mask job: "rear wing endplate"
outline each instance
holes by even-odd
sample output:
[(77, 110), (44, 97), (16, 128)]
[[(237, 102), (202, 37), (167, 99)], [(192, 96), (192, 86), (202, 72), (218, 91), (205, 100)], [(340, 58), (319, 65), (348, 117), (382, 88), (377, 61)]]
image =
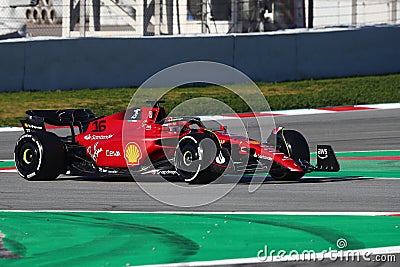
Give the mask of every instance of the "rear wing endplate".
[(47, 131), (46, 130), (44, 122), (44, 119), (40, 117), (28, 117), (24, 120), (20, 120), (22, 126), (25, 132), (43, 131)]

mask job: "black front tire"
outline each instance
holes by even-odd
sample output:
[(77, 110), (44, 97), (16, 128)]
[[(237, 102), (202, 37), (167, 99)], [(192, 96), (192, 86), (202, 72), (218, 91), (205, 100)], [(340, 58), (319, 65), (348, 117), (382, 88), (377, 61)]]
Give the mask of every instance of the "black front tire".
[(33, 132), (31, 133), (26, 133), (21, 136), (17, 142), (14, 151), (14, 158), (17, 170), (20, 176), (25, 179), (31, 181), (55, 180), (64, 170), (66, 154), (64, 145), (58, 136), (53, 133), (47, 132)]
[[(183, 137), (179, 142), (175, 156), (175, 164), (176, 170), (181, 178), (186, 182), (190, 184), (207, 184), (212, 182), (222, 175), (225, 168), (220, 168), (212, 163), (218, 155), (222, 155), (224, 159), (224, 163), (226, 166), (229, 162), (229, 156), (226, 151), (222, 151), (219, 146), (219, 142), (208, 136), (193, 135)], [(203, 145), (207, 143), (208, 141), (208, 145)]]
[[(300, 132), (293, 130), (288, 130), (282, 129), (276, 136), (276, 145), (278, 150), (294, 160), (304, 160), (310, 163), (310, 152), (308, 144), (304, 136)], [(294, 181), (298, 180), (304, 176), (305, 172), (293, 172), (286, 168), (285, 168), (274, 162), (269, 173), (275, 180)]]

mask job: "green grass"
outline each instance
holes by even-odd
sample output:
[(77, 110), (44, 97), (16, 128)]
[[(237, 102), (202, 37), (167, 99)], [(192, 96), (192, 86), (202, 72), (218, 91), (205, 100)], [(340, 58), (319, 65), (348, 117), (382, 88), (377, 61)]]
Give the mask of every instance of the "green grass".
[[(346, 105), (381, 103), (400, 102), (400, 74), (392, 74), (394, 75), (345, 78), (274, 83), (258, 83), (259, 88), (267, 100), (272, 110), (279, 110), (301, 108), (309, 108)], [(98, 115), (106, 115), (125, 109), (136, 90), (135, 88), (123, 88), (119, 89), (90, 89), (63, 91), (45, 91), (0, 93), (1, 104), (0, 119), (0, 126), (12, 126), (19, 125), (18, 120), (25, 117), (24, 110), (35, 109), (89, 108)], [(169, 110), (187, 100), (199, 97), (206, 97), (216, 99), (225, 103), (236, 112), (246, 112), (250, 111), (249, 107), (237, 96), (225, 88), (218, 86), (209, 86), (207, 87), (196, 87), (176, 88), (163, 97), (167, 102), (165, 106)], [(216, 114), (223, 112), (219, 105), (210, 104), (201, 110), (201, 113)], [(197, 105), (189, 105), (186, 109), (187, 115), (195, 114), (198, 109)], [(245, 92), (245, 87), (240, 89)]]

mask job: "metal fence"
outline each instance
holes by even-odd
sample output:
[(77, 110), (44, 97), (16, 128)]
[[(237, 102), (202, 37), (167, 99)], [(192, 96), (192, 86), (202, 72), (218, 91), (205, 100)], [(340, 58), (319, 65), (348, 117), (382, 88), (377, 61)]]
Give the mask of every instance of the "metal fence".
[(317, 28), (343, 26), (358, 26), (382, 24), (396, 24), (400, 22), (400, 5), (398, 0), (0, 0), (0, 36), (26, 35), (31, 36), (61, 36), (65, 37), (78, 36), (84, 37), (89, 36), (111, 37), (164, 35), (181, 34), (220, 34), (254, 32), (273, 31), (291, 28)]

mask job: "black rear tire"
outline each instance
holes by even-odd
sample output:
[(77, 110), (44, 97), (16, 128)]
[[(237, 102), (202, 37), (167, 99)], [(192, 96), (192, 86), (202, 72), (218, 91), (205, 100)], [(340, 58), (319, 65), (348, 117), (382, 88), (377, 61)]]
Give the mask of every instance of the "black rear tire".
[(59, 176), (64, 171), (66, 155), (65, 146), (58, 136), (53, 133), (47, 132), (33, 132), (23, 134), (19, 139), (16, 144), (14, 152), (14, 158), (17, 170), (20, 176), (25, 179), (30, 181), (53, 180)]
[[(278, 133), (276, 142), (278, 150), (294, 160), (306, 160), (308, 163), (310, 160), (310, 152), (308, 144), (306, 140), (303, 135), (299, 132), (294, 130), (287, 130), (283, 129), (280, 133)], [(274, 162), (269, 173), (275, 180), (296, 181), (303, 177), (305, 173), (295, 172), (290, 171), (289, 169), (278, 166), (278, 164)]]

